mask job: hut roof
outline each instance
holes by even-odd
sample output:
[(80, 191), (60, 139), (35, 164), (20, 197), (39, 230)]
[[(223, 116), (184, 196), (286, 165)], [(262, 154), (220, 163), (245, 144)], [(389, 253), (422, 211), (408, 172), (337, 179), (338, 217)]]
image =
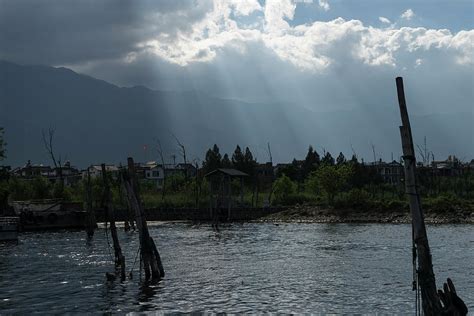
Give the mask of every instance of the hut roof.
[(232, 177), (245, 177), (249, 175), (237, 169), (221, 168), (219, 168), (212, 171), (205, 175), (205, 177), (207, 177), (217, 173), (222, 173), (226, 175), (228, 175)]

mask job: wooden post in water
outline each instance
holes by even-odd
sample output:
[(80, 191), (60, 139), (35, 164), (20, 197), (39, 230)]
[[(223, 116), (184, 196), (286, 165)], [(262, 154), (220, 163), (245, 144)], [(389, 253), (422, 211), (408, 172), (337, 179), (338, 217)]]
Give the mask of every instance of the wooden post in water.
[(92, 193), (92, 189), (90, 173), (89, 169), (87, 169), (87, 181), (85, 184), (85, 199), (86, 221), (86, 230), (88, 238), (90, 239), (93, 237), (96, 226), (96, 222), (95, 213), (93, 208)]
[(122, 253), (118, 237), (117, 232), (115, 221), (115, 214), (112, 201), (112, 197), (110, 187), (108, 180), (105, 164), (101, 165), (102, 174), (104, 189), (104, 199), (106, 211), (107, 216), (110, 223), (110, 229), (112, 238), (115, 257), (115, 266), (121, 268), (121, 281), (124, 281), (126, 277), (125, 274), (125, 259)]
[(141, 260), (143, 263), (145, 274), (145, 281), (148, 281), (150, 278), (155, 281), (161, 279), (165, 275), (160, 256), (153, 239), (150, 237), (144, 211), (139, 198), (139, 194), (138, 181), (136, 175), (134, 162), (132, 158), (128, 158), (128, 172), (122, 172), (122, 181), (131, 207), (135, 213), (135, 219), (140, 238)]
[(420, 285), (423, 311), (425, 315), (440, 315), (442, 309), (438, 295), (433, 270), (432, 261), (424, 219), (424, 216), (416, 183), (416, 160), (409, 119), (404, 93), (403, 80), (401, 77), (397, 77), (396, 82), (402, 125), (400, 129), (402, 143), (405, 174), (405, 181), (406, 193), (409, 198), (409, 203), (412, 216), (413, 236), (418, 256), (418, 281)]

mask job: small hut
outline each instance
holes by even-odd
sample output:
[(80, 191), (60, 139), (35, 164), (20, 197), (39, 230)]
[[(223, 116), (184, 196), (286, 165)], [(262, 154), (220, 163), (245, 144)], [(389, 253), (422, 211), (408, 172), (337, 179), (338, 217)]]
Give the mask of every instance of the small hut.
[(230, 169), (220, 168), (212, 171), (204, 176), (209, 179), (210, 193), (210, 206), (211, 218), (217, 220), (218, 215), (222, 209), (227, 209), (227, 219), (230, 220), (231, 216), (231, 208), (233, 207), (232, 192), (232, 188), (231, 184), (233, 179), (240, 179), (240, 204), (243, 205), (244, 194), (243, 187), (243, 178), (249, 175), (237, 169)]

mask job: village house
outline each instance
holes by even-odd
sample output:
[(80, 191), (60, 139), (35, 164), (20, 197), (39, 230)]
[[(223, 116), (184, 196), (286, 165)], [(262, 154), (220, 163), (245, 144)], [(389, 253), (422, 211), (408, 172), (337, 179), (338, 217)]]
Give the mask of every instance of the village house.
[(192, 164), (187, 164), (181, 163), (176, 165), (170, 164), (164, 164), (166, 165), (159, 164), (154, 161), (151, 161), (144, 164), (140, 164), (139, 167), (140, 173), (143, 173), (142, 178), (156, 183), (157, 188), (161, 188), (163, 184), (165, 177), (169, 177), (178, 174), (189, 177), (195, 177), (197, 170)]
[(40, 164), (32, 164), (30, 160), (23, 166), (13, 169), (10, 173), (11, 175), (19, 178), (28, 179), (32, 179), (38, 177), (43, 177), (48, 179), (52, 183), (58, 182), (61, 177), (62, 172), (62, 178), (65, 185), (71, 185), (75, 183), (81, 179), (81, 174), (77, 168), (71, 166), (71, 164), (68, 160), (62, 167), (53, 167)]
[(66, 162), (61, 168), (57, 167), (52, 168), (48, 178), (50, 181), (56, 183), (60, 178), (62, 173), (63, 182), (64, 180), (64, 185), (68, 186), (77, 183), (82, 177), (82, 175), (80, 171), (76, 168), (72, 166), (71, 165), (70, 161), (66, 161)]
[[(86, 169), (82, 171), (82, 177), (83, 179), (87, 179), (89, 173), (91, 178), (95, 178), (102, 177), (102, 169), (101, 165), (91, 165)], [(119, 169), (117, 166), (113, 165), (105, 165), (106, 172), (111, 174), (114, 179), (117, 179), (119, 175)]]
[(49, 166), (45, 166), (41, 164), (32, 164), (30, 160), (28, 160), (26, 164), (22, 167), (17, 168), (13, 170), (12, 169), (12, 174), (15, 176), (27, 179), (31, 179), (33, 178), (42, 176), (43, 177), (49, 177), (52, 173), (52, 168)]
[(436, 161), (432, 161), (431, 166), (432, 171), (438, 176), (444, 176), (448, 177), (453, 176), (457, 176), (462, 175), (464, 169), (462, 164), (456, 156), (451, 156), (450, 154), (446, 160)]
[(180, 170), (182, 170), (187, 177), (195, 177), (197, 172), (197, 169), (193, 164), (189, 163), (180, 163), (175, 166), (175, 169)]
[(396, 185), (400, 184), (404, 176), (404, 168), (402, 164), (394, 160), (388, 163), (380, 161), (374, 165), (378, 175), (382, 178), (383, 182), (389, 184)]

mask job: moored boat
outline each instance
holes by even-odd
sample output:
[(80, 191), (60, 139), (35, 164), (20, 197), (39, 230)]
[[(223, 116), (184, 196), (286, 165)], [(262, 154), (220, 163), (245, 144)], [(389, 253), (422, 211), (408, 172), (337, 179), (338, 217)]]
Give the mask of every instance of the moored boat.
[(9, 241), (16, 240), (18, 239), (19, 225), (19, 217), (2, 217), (4, 216), (0, 217), (0, 241)]
[(33, 200), (29, 201), (16, 201), (12, 203), (12, 205), (16, 215), (19, 216), (21, 228), (23, 230), (61, 229), (68, 228), (83, 228), (85, 225), (85, 218), (86, 212), (83, 211), (81, 203), (65, 202), (61, 200)]

